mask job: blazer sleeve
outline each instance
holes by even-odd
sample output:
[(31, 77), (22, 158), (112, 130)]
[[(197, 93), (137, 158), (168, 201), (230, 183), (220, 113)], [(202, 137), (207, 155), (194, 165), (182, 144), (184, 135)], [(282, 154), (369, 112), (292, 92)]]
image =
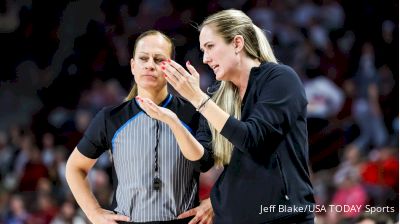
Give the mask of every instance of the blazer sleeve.
[(204, 149), (204, 153), (202, 157), (197, 161), (194, 161), (195, 166), (195, 170), (199, 172), (205, 172), (209, 170), (214, 164), (214, 160), (212, 148), (212, 135), (210, 129), (206, 120), (203, 116), (200, 116), (199, 123), (199, 127), (196, 133), (195, 137), (198, 142), (202, 145)]

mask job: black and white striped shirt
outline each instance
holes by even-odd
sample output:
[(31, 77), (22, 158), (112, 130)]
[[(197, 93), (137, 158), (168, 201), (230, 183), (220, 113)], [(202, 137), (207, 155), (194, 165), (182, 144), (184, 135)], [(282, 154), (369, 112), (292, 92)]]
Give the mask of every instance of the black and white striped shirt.
[[(113, 162), (113, 177), (114, 195), (112, 209), (116, 212), (130, 217), (131, 221), (138, 222), (161, 221), (174, 220), (180, 214), (198, 205), (198, 183), (199, 171), (207, 171), (213, 164), (212, 154), (209, 147), (205, 147), (205, 152), (202, 158), (198, 161), (193, 162), (186, 159), (182, 154), (171, 130), (167, 124), (151, 118), (139, 107), (135, 100), (123, 102), (120, 106), (106, 108), (102, 110), (95, 116), (77, 147), (82, 154), (90, 158), (98, 158), (104, 151), (111, 150)], [(209, 145), (210, 135), (208, 127), (204, 123), (198, 130), (199, 116), (191, 104), (177, 97), (169, 95), (160, 105), (176, 113), (184, 126), (191, 132), (199, 136), (200, 142), (205, 146)], [(158, 175), (161, 181), (161, 187), (158, 191), (153, 188), (153, 180), (156, 175), (155, 170), (155, 150), (158, 136)]]

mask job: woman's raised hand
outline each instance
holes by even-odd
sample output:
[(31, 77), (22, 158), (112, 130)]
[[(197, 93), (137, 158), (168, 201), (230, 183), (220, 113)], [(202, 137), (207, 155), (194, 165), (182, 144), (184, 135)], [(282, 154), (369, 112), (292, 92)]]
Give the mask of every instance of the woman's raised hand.
[(184, 69), (184, 68), (173, 60), (163, 61), (161, 69), (165, 72), (165, 76), (166, 79), (178, 93), (191, 103), (197, 108), (206, 96), (207, 95), (201, 91), (200, 87), (200, 79), (199, 74), (196, 70), (190, 63), (189, 60), (186, 64), (188, 71)]

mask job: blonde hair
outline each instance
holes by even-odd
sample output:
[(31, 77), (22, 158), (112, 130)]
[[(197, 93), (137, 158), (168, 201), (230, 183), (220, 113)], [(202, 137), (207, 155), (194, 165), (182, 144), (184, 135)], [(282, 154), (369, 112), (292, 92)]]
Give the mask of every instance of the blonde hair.
[[(135, 56), (136, 47), (139, 41), (145, 37), (153, 35), (159, 35), (163, 37), (170, 45), (171, 49), (170, 50), (170, 57), (173, 58), (175, 57), (175, 46), (171, 38), (166, 35), (160, 31), (156, 30), (148, 30), (136, 38), (133, 49), (132, 58), (136, 57)], [(136, 97), (138, 93), (138, 89), (136, 83), (134, 83), (128, 95), (125, 97), (125, 101), (127, 101), (131, 100), (135, 97)]]
[[(253, 23), (251, 19), (246, 14), (239, 10), (230, 9), (228, 10), (224, 10), (207, 17), (199, 27), (199, 32), (205, 26), (209, 26), (224, 39), (226, 43), (231, 43), (236, 35), (241, 35), (244, 40), (244, 50), (247, 56), (262, 62), (270, 62), (277, 63), (277, 60), (274, 55), (271, 47), (263, 31)], [(238, 89), (231, 81), (221, 81), (220, 86), (213, 96), (212, 99), (221, 109), (233, 116), (237, 119), (241, 119), (241, 100)], [(219, 134), (217, 130), (209, 123), (212, 135), (212, 139), (214, 151), (215, 162), (217, 166), (222, 166), (230, 163), (233, 146), (229, 141)]]

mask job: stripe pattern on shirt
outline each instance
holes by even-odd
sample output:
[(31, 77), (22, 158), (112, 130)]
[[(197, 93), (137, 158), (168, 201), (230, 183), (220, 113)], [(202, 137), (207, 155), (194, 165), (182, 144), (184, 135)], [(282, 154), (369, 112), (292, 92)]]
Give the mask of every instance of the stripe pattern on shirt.
[[(112, 151), (114, 166), (118, 180), (118, 186), (115, 192), (117, 206), (114, 210), (118, 213), (128, 216), (135, 222), (164, 221), (176, 219), (178, 215), (193, 207), (198, 187), (191, 162), (184, 158), (181, 152), (174, 136), (170, 128), (164, 123), (151, 118), (142, 112), (126, 122), (117, 132), (112, 141)], [(154, 167), (156, 139), (156, 122), (159, 122), (160, 134), (158, 150), (159, 176), (162, 182), (161, 190), (153, 190)]]

